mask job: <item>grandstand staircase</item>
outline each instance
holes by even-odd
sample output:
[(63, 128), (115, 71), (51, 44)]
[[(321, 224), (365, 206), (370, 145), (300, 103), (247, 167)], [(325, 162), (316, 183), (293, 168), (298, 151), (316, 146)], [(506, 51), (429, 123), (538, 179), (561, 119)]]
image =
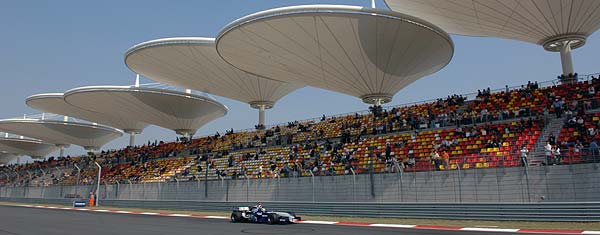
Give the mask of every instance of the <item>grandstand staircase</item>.
[(563, 118), (554, 118), (552, 115), (544, 128), (532, 150), (530, 150), (529, 159), (529, 167), (541, 165), (545, 160), (544, 147), (548, 138), (550, 134), (554, 134), (557, 139), (564, 124)]

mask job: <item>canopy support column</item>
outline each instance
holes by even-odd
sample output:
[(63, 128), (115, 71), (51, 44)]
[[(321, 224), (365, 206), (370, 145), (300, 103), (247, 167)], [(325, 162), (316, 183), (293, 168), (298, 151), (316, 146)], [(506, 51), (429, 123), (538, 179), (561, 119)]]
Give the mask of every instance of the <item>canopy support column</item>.
[(129, 142), (129, 146), (132, 147), (135, 145), (135, 134), (136, 136), (135, 132), (128, 133), (130, 134)]
[(586, 36), (577, 34), (571, 34), (567, 35), (560, 35), (548, 38), (541, 42), (545, 50), (553, 52), (559, 52), (560, 54), (562, 70), (562, 74), (559, 78), (562, 83), (571, 83), (577, 81), (577, 77), (573, 67), (573, 63), (572, 59), (571, 50), (578, 48), (584, 45), (586, 40)]
[(569, 74), (574, 74), (573, 62), (572, 61), (571, 48), (570, 41), (565, 41), (560, 51), (561, 62), (562, 66), (563, 74), (566, 78)]
[(140, 78), (139, 74), (136, 74), (136, 77), (134, 83), (134, 87), (137, 87), (135, 88), (139, 87), (140, 83)]
[(261, 129), (265, 127), (265, 109), (266, 109), (265, 105), (260, 105), (259, 108), (259, 124), (258, 124)]
[(60, 145), (58, 146), (60, 150), (60, 155), (58, 155), (62, 158), (64, 157), (65, 147), (64, 145)]

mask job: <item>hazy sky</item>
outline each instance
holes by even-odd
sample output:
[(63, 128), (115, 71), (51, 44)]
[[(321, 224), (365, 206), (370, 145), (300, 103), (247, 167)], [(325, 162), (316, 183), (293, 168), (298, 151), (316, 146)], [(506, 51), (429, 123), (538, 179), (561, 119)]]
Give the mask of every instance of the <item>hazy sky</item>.
[[(251, 13), (276, 7), (307, 4), (340, 4), (370, 6), (369, 0), (312, 0), (230, 0), (162, 1), (153, 0), (123, 1), (110, 0), (96, 1), (67, 0), (55, 1), (33, 1), (7, 0), (0, 2), (0, 81), (1, 119), (38, 113), (25, 105), (24, 98), (35, 93), (61, 92), (74, 87), (90, 85), (132, 85), (135, 75), (123, 63), (124, 52), (133, 45), (145, 41), (164, 37), (193, 36), (215, 37), (221, 27), (234, 20)], [(469, 93), (488, 86), (494, 88), (523, 84), (530, 80), (546, 81), (554, 78), (561, 73), (559, 54), (544, 51), (541, 46), (517, 41), (493, 38), (464, 37), (452, 35), (455, 45), (455, 52), (452, 62), (439, 72), (415, 82), (395, 95), (391, 105), (431, 99), (458, 93)], [(273, 109), (267, 111), (267, 124), (271, 124), (362, 110), (368, 108), (358, 98), (314, 88), (304, 88), (294, 92), (280, 100)], [(216, 98), (230, 108), (228, 115), (201, 128), (196, 135), (203, 135), (230, 128), (243, 129), (253, 127), (258, 118), (257, 112), (246, 104), (221, 97)], [(584, 47), (573, 52), (575, 71), (581, 74), (600, 72), (597, 56), (600, 51), (600, 37), (594, 33)], [(172, 131), (150, 126), (136, 139), (138, 144), (155, 139), (174, 140), (176, 134)], [(126, 135), (106, 145), (103, 149), (124, 147), (128, 142)], [(71, 154), (83, 153), (83, 149), (73, 145), (67, 152)], [(377, 8), (386, 8), (381, 0), (377, 2)]]

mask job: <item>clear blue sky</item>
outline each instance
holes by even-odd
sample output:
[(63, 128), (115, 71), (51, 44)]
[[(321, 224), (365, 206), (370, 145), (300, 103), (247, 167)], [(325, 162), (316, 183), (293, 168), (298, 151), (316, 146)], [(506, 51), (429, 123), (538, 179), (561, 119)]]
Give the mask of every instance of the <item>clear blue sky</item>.
[[(32, 94), (50, 92), (61, 92), (74, 87), (89, 85), (131, 85), (135, 76), (123, 63), (123, 53), (132, 45), (152, 39), (180, 36), (201, 36), (214, 37), (222, 27), (231, 21), (254, 12), (282, 6), (309, 4), (340, 4), (370, 6), (369, 0), (311, 0), (235, 0), (169, 1), (148, 0), (122, 1), (111, 0), (97, 1), (66, 0), (56, 1), (44, 0), (34, 1), (7, 0), (0, 3), (0, 82), (1, 118), (6, 118), (38, 113), (24, 105), (24, 98)], [(506, 85), (519, 85), (531, 80), (543, 81), (552, 79), (561, 73), (559, 54), (547, 52), (537, 45), (502, 39), (453, 36), (455, 52), (452, 62), (438, 73), (421, 79), (398, 93), (391, 104), (400, 104), (442, 97), (456, 93), (469, 93), (485, 87), (500, 88)], [(358, 98), (313, 88), (304, 88), (285, 97), (277, 103), (275, 108), (267, 111), (267, 123), (271, 124), (361, 110), (368, 108)], [(198, 131), (199, 135), (221, 131), (229, 128), (243, 129), (252, 127), (257, 121), (257, 112), (246, 104), (223, 98), (216, 98), (231, 109), (228, 115), (207, 125)], [(573, 51), (575, 70), (581, 74), (599, 72), (600, 35), (594, 33), (583, 48)], [(151, 139), (174, 140), (175, 132), (155, 127), (149, 127), (137, 139), (138, 144)], [(128, 138), (124, 137), (107, 144), (105, 148), (121, 148), (127, 144)], [(73, 146), (66, 152), (72, 154), (83, 153), (81, 147)], [(377, 8), (386, 8), (382, 1), (377, 0)]]

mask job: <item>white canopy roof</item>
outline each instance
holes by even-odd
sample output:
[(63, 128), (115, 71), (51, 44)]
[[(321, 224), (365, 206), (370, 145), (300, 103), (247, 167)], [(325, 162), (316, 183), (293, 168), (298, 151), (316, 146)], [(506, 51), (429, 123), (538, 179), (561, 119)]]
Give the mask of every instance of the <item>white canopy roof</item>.
[(600, 1), (596, 0), (384, 0), (391, 10), (415, 16), (437, 25), (449, 33), (476, 36), (491, 36), (518, 40), (543, 45), (549, 50), (559, 50), (550, 48), (553, 41), (558, 41), (565, 36), (571, 39), (582, 38), (570, 46), (574, 48), (581, 46), (585, 42), (585, 38), (600, 28)]
[(221, 59), (216, 51), (214, 38), (190, 37), (179, 37), (154, 40), (138, 44), (129, 49), (125, 55), (125, 62), (132, 71), (159, 82), (179, 87), (192, 89), (225, 97), (251, 104), (267, 104), (271, 106), (281, 98), (302, 86), (300, 85), (266, 79), (238, 70)]
[(72, 144), (81, 146), (85, 149), (90, 150), (95, 150), (99, 149), (105, 144), (123, 135), (123, 131), (110, 127), (77, 122), (50, 120), (46, 120), (22, 118), (17, 119), (8, 119), (0, 120), (0, 130), (11, 133), (38, 139), (58, 145), (65, 145)]
[(17, 155), (25, 155), (30, 156), (36, 158), (40, 158), (44, 157), (53, 152), (59, 150), (56, 146), (52, 144), (45, 143), (39, 140), (26, 139), (14, 138), (6, 138), (2, 137), (0, 140), (0, 152), (10, 153)]
[(123, 86), (92, 86), (77, 88), (67, 91), (64, 96), (66, 102), (70, 104), (85, 110), (94, 111), (106, 114), (116, 113), (124, 118), (152, 124), (173, 130), (182, 135), (193, 135), (200, 127), (213, 120), (223, 116), (228, 112), (228, 108), (220, 103), (210, 98), (194, 94), (163, 89)]
[(136, 120), (124, 118), (123, 116), (115, 112), (108, 114), (82, 109), (67, 103), (65, 101), (62, 93), (47, 93), (45, 94), (39, 94), (28, 97), (27, 96), (26, 103), (29, 107), (45, 112), (68, 116), (77, 118), (110, 126), (120, 129), (125, 130), (125, 132), (134, 132), (138, 133), (149, 125), (147, 124)]
[(394, 94), (418, 79), (439, 70), (449, 63), (453, 54), (453, 42), (445, 32), (434, 25), (414, 17), (395, 12), (352, 6), (322, 5), (310, 5), (279, 8), (256, 13), (237, 20), (226, 26), (217, 37), (217, 51), (223, 59), (239, 69), (272, 79), (324, 88), (358, 97), (369, 103), (382, 103), (389, 102)]

